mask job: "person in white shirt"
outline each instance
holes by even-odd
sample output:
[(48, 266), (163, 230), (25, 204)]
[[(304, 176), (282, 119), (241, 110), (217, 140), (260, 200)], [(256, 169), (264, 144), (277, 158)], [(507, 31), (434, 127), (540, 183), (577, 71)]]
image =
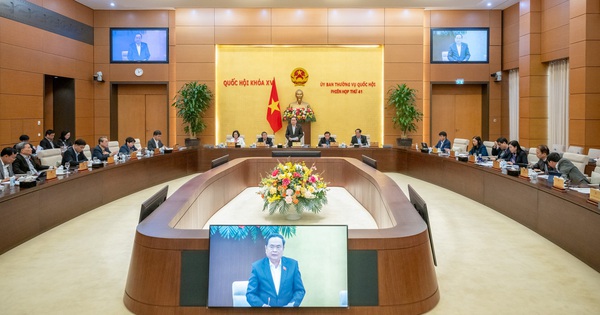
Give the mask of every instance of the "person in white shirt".
[(162, 132), (159, 130), (155, 130), (153, 133), (153, 138), (148, 141), (147, 145), (147, 149), (149, 150), (153, 150), (157, 148), (161, 148), (164, 146), (162, 142), (161, 141)]
[(245, 147), (245, 143), (244, 138), (240, 137), (240, 134), (238, 130), (234, 130), (232, 133), (231, 138), (228, 142), (233, 143), (237, 146), (242, 147), (242, 148)]

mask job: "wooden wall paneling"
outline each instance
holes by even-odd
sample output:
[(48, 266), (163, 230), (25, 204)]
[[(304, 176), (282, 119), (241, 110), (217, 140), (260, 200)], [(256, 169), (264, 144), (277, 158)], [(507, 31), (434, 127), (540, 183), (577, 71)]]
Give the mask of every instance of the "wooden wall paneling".
[[(147, 134), (146, 142), (150, 139), (154, 130), (161, 130), (163, 135), (163, 141), (166, 145), (170, 146), (169, 142), (168, 131), (168, 119), (167, 121), (168, 114), (168, 110), (167, 97), (166, 93), (162, 95), (146, 95), (145, 105), (146, 107), (145, 113), (146, 118), (145, 122), (146, 128), (146, 136)], [(165, 88), (166, 91), (166, 85)]]
[(60, 35), (49, 32), (44, 32), (43, 41), (43, 46), (42, 50), (46, 53), (51, 54), (60, 55), (67, 58), (83, 61), (90, 63), (93, 62), (93, 46), (76, 40), (70, 39)]
[(41, 51), (43, 46), (43, 37), (45, 32), (31, 26), (18, 22), (4, 18), (0, 18), (0, 43), (3, 43), (33, 50)]
[(0, 55), (0, 64), (3, 68), (36, 73), (41, 73), (45, 66), (44, 63), (44, 56), (43, 52), (2, 43), (0, 46), (0, 51), (3, 51)]
[(0, 94), (0, 112), (2, 112), (2, 119), (7, 119), (39, 118), (43, 117), (43, 96), (26, 95), (22, 95)]
[(176, 59), (177, 63), (198, 62), (205, 62), (214, 63), (215, 59), (215, 45), (177, 45), (176, 49), (177, 53), (177, 57)]
[(385, 26), (385, 43), (388, 44), (416, 45), (422, 45), (425, 43), (429, 44), (429, 41), (425, 41), (422, 27), (414, 26), (407, 26), (399, 27)]
[(330, 27), (343, 26), (383, 26), (383, 22), (385, 19), (384, 9), (352, 9), (354, 8), (344, 9), (335, 8), (328, 10), (327, 22)]
[[(541, 30), (542, 32), (546, 32), (551, 30), (565, 26), (569, 27), (568, 26), (570, 17), (569, 10), (569, 1), (563, 0), (557, 1), (542, 1)], [(568, 45), (568, 40), (566, 44)]]
[(282, 27), (278, 26), (272, 26), (272, 44), (277, 45), (286, 45), (284, 44), (293, 45), (323, 45), (328, 44), (328, 28), (325, 26), (299, 26), (295, 27), (285, 26)]
[(176, 35), (176, 45), (211, 45), (215, 43), (215, 26), (178, 26), (175, 31)]
[(169, 27), (169, 11), (165, 10), (142, 10), (128, 11), (114, 10), (110, 12), (110, 27), (137, 27), (141, 26), (164, 27)]
[(214, 26), (215, 22), (215, 9), (211, 8), (178, 8), (175, 12), (175, 22), (178, 28), (182, 26)]
[(540, 46), (542, 55), (542, 61), (547, 62), (549, 61), (567, 58), (569, 57), (569, 29), (568, 25), (566, 25), (561, 27), (549, 30), (543, 33), (542, 34)]
[(323, 8), (306, 9), (304, 8), (271, 8), (272, 19), (271, 23), (274, 28), (278, 26), (288, 26), (303, 27), (309, 28), (313, 26), (327, 26), (328, 22), (328, 10)]
[[(384, 65), (384, 81), (396, 81), (403, 82), (418, 80), (423, 78), (422, 63), (396, 63), (386, 62)], [(422, 91), (420, 84), (415, 83), (412, 87)]]
[(94, 104), (93, 99), (81, 98), (77, 98), (75, 104), (75, 113), (76, 119), (82, 117), (93, 117), (94, 115)]
[[(166, 82), (168, 79), (169, 64), (109, 64), (109, 76), (105, 77), (105, 81), (120, 82)], [(142, 68), (144, 71), (143, 75), (139, 77), (135, 75), (135, 68)]]
[(78, 117), (76, 122), (76, 126), (74, 132), (77, 138), (81, 138), (85, 140), (92, 147), (93, 147), (95, 135), (94, 137), (95, 124), (94, 123), (95, 119), (92, 117)]
[(386, 26), (423, 26), (423, 22), (425, 13), (426, 12), (422, 9), (392, 8), (386, 8), (384, 14), (385, 12), (385, 17), (384, 21)]
[(215, 26), (215, 44), (271, 44), (271, 28), (263, 26)]
[(44, 85), (43, 75), (38, 73), (26, 72), (0, 68), (0, 93), (5, 94), (32, 95), (42, 96), (43, 91), (43, 83)]
[(75, 1), (63, 0), (44, 0), (42, 6), (45, 8), (53, 11), (88, 25), (93, 25), (93, 19), (94, 17), (93, 10), (88, 7), (81, 4)]
[(263, 8), (230, 8), (226, 9), (216, 8), (214, 12), (215, 19), (214, 20), (214, 25), (218, 27), (227, 26), (267, 26), (271, 25), (271, 9)]
[(328, 30), (329, 32), (329, 44), (351, 44), (374, 45), (384, 43), (385, 28), (376, 26), (372, 27), (350, 26), (340, 27), (334, 26), (330, 26)]
[(489, 11), (471, 11), (467, 10), (445, 11), (431, 10), (431, 27), (485, 27), (490, 25), (490, 18)]
[[(124, 95), (120, 94), (118, 97), (118, 139), (109, 139), (112, 140), (118, 140), (120, 144), (124, 144), (124, 139), (129, 136), (136, 138), (140, 138), (142, 144), (145, 144), (147, 140), (146, 119), (146, 108), (145, 101), (146, 103), (145, 95)], [(122, 92), (120, 88), (118, 92)]]

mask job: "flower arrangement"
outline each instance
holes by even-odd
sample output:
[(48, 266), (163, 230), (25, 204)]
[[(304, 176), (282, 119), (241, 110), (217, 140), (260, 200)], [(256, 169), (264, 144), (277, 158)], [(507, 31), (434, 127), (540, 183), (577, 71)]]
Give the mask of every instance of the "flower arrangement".
[(315, 173), (316, 169), (314, 165), (310, 168), (306, 166), (304, 162), (294, 163), (288, 161), (287, 163), (280, 163), (269, 173), (267, 177), (261, 179), (259, 186), (259, 193), (264, 201), (263, 211), (268, 208), (271, 215), (276, 212), (283, 214), (287, 214), (290, 209), (295, 207), (297, 213), (301, 215), (303, 211), (309, 211), (318, 213), (327, 202), (327, 185), (320, 174)]
[(310, 122), (316, 122), (316, 118), (315, 114), (309, 104), (307, 107), (293, 108), (290, 105), (283, 113), (283, 121), (290, 121), (292, 117), (296, 117), (298, 122), (302, 123), (307, 121)]

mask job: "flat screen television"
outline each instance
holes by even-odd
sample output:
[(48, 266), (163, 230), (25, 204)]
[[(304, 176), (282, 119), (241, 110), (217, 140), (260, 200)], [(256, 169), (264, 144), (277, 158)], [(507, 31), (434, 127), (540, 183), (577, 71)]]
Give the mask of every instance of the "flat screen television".
[(430, 41), (431, 53), (430, 57), (431, 63), (489, 63), (489, 28), (431, 28)]
[(430, 224), (427, 206), (425, 202), (417, 192), (411, 187), (413, 186), (408, 185), (409, 197), (410, 201), (413, 205), (426, 224), (428, 229), (428, 233), (434, 264), (437, 267), (437, 261), (435, 253)]
[(214, 159), (211, 162), (211, 169), (219, 166), (228, 162), (229, 158), (229, 155), (224, 155), (224, 156)]
[(321, 151), (309, 151), (287, 150), (274, 150), (276, 151), (272, 151), (272, 157), (321, 157)]
[[(325, 226), (309, 225), (286, 226), (266, 225), (211, 225), (209, 235), (209, 264), (208, 307), (260, 307), (267, 305), (274, 307), (292, 306), (297, 307), (348, 307), (348, 230), (346, 225), (329, 225)], [(279, 291), (276, 295), (269, 264), (270, 260), (279, 261), (276, 274), (280, 274)]]
[(110, 28), (110, 63), (168, 63), (169, 59), (169, 47), (168, 28)]
[(161, 189), (145, 201), (142, 203), (140, 213), (139, 220), (139, 224), (146, 218), (164, 202), (167, 198), (168, 189), (168, 185)]

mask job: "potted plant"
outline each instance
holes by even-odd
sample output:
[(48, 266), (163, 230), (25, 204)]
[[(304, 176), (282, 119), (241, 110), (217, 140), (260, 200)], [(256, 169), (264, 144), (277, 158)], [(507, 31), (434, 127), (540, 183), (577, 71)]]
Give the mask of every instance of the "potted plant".
[(189, 147), (192, 146), (198, 146), (200, 142), (196, 135), (206, 129), (206, 125), (203, 119), (204, 114), (208, 108), (213, 97), (213, 93), (209, 89), (206, 84), (200, 84), (196, 81), (186, 83), (179, 91), (172, 106), (176, 108), (177, 112), (177, 116), (183, 119), (184, 127), (184, 132), (191, 137), (185, 139), (185, 145)]
[(415, 106), (416, 100), (416, 90), (409, 87), (406, 84), (398, 85), (391, 88), (388, 92), (388, 97), (387, 106), (394, 106), (395, 112), (392, 118), (395, 127), (398, 125), (402, 133), (401, 138), (397, 138), (397, 146), (412, 146), (412, 139), (408, 137), (407, 133), (416, 131), (417, 127), (416, 122), (420, 121), (423, 117), (423, 113), (418, 110)]

